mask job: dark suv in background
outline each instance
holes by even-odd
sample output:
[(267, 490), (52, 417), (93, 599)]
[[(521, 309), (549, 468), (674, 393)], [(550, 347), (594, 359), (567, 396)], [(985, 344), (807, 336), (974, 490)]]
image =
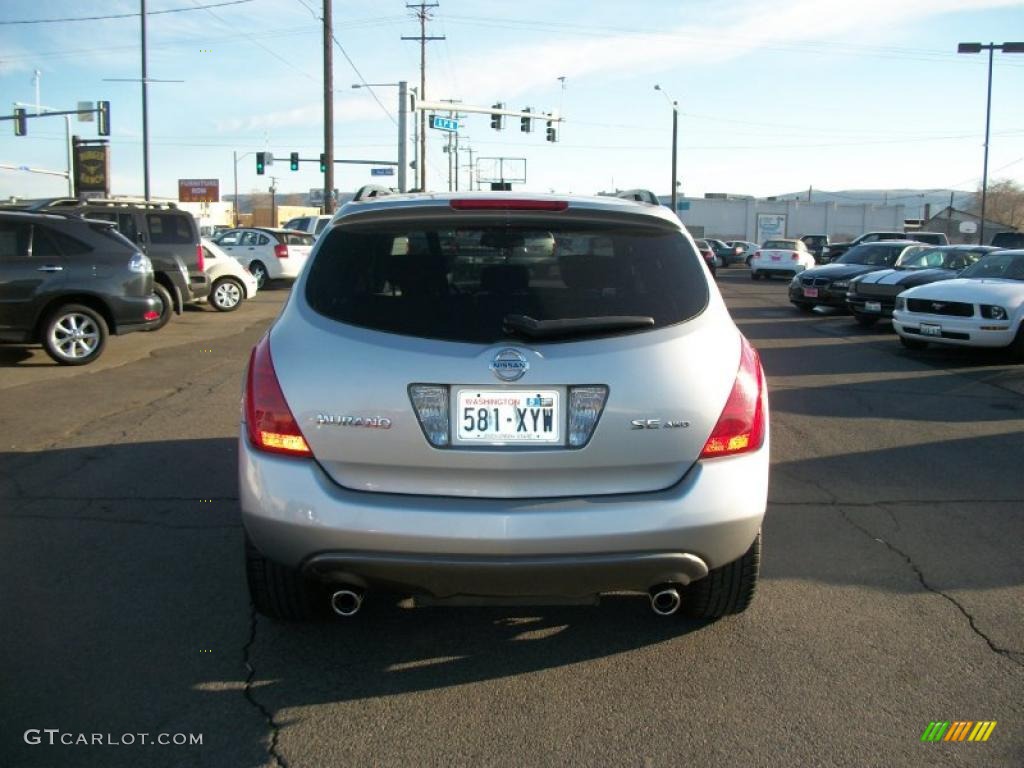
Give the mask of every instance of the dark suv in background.
[(63, 215), (0, 211), (0, 343), (41, 343), (51, 358), (65, 365), (81, 365), (92, 362), (102, 354), (109, 335), (152, 329), (160, 320), (160, 302), (153, 293), (154, 279), (151, 262), (137, 247), (118, 233), (109, 223)]
[(154, 291), (161, 303), (159, 320), (153, 329), (162, 327), (169, 321), (172, 312), (180, 314), (184, 305), (207, 297), (210, 290), (209, 280), (205, 274), (200, 236), (194, 217), (188, 212), (180, 209), (173, 203), (136, 200), (104, 199), (82, 200), (69, 198), (19, 202), (15, 208), (40, 212), (64, 213), (108, 221), (115, 225), (118, 231), (145, 253), (153, 265)]

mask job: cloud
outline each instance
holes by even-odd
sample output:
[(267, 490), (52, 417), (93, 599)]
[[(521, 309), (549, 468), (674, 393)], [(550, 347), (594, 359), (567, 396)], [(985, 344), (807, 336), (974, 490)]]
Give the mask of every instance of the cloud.
[[(322, 127), (323, 118), (323, 102), (314, 102), (298, 106), (290, 109), (252, 114), (247, 116), (214, 120), (216, 131), (223, 133), (231, 133), (306, 126)], [(388, 119), (381, 107), (368, 94), (364, 97), (354, 97), (336, 98), (334, 106), (334, 123), (344, 123)], [(398, 105), (389, 104), (384, 98), (386, 92), (377, 94), (394, 116)]]
[[(588, 37), (566, 36), (540, 44), (521, 46), (475, 58), (473, 68), (459, 73), (462, 94), (475, 99), (518, 95), (539, 86), (551, 88), (555, 75), (566, 75), (570, 80), (595, 75), (634, 74), (646, 68), (654, 76), (688, 63), (704, 63), (734, 59), (757, 50), (814, 43), (817, 51), (829, 51), (828, 39), (861, 31), (895, 30), (901, 22), (966, 10), (961, 0), (790, 0), (768, 3), (758, 0), (737, 4), (724, 4), (716, 17), (698, 24), (687, 24), (658, 33), (595, 34), (594, 28), (580, 28)], [(971, 0), (970, 11), (1024, 5), (1021, 0)]]

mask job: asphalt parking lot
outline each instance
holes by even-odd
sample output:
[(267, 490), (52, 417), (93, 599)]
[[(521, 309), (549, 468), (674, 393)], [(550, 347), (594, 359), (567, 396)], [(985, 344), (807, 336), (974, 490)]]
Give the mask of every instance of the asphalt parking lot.
[[(264, 292), (232, 314), (192, 309), (158, 333), (115, 338), (97, 365), (59, 369), (38, 349), (0, 348), (0, 648), (5, 706), (0, 709), (0, 766), (630, 765), (908, 765), (995, 766), (1024, 765), (1024, 367), (998, 354), (903, 350), (885, 324), (866, 331), (841, 314), (800, 314), (787, 304), (784, 281), (750, 281), (744, 268), (721, 269), (718, 281), (737, 323), (761, 352), (771, 388), (773, 465), (761, 586), (751, 611), (710, 625), (656, 617), (643, 597), (612, 597), (597, 607), (418, 609), (372, 600), (354, 620), (287, 626), (256, 617), (247, 603), (235, 475), (240, 386), (247, 355), (288, 293), (283, 287)], [(202, 734), (203, 746), (26, 744), (28, 729), (54, 729), (73, 734)], [(921, 743), (922, 731), (933, 721), (998, 721), (985, 743)]]

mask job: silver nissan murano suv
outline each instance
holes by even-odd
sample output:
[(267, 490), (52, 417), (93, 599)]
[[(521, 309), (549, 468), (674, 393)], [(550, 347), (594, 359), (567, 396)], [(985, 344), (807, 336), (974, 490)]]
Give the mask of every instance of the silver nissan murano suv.
[(239, 475), (249, 589), (257, 611), (276, 619), (308, 619), (320, 613), (352, 616), (373, 593), (412, 596), (418, 604), (593, 602), (604, 592), (648, 594), (654, 612), (709, 619), (746, 610), (756, 589), (769, 474), (769, 420), (766, 385), (758, 354), (737, 329), (690, 236), (666, 207), (609, 197), (456, 193), (384, 196), (345, 205), (319, 239), (280, 316), (252, 352), (246, 380), (239, 450)]

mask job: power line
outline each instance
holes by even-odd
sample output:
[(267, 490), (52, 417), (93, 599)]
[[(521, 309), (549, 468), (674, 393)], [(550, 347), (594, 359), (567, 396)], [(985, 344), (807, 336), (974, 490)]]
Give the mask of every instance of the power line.
[[(316, 81), (313, 76), (297, 67), (290, 61), (281, 56), (271, 49), (252, 37), (243, 32), (242, 36), (247, 38), (254, 44), (272, 56), (308, 79)], [(196, 6), (196, 9), (206, 10), (209, 14), (226, 26), (230, 26), (227, 21), (211, 10), (211, 6)], [(199, 0), (191, 0), (195, 3)], [(235, 31), (233, 27), (231, 31)]]
[(361, 73), (338, 39), (332, 32), (331, 35), (332, 39), (353, 70), (363, 87), (368, 90), (376, 102), (389, 118), (393, 124), (397, 125), (397, 121), (392, 113), (381, 101), (372, 87), (368, 85), (366, 80)]
[[(0, 25), (24, 25), (71, 22), (105, 20), (138, 17), (138, 12), (84, 17), (67, 17), (43, 19), (0, 21)], [(152, 11), (147, 11), (145, 15), (157, 15), (207, 9), (211, 8), (236, 5), (252, 2), (252, 0), (227, 0), (223, 2), (195, 7), (184, 7)]]

